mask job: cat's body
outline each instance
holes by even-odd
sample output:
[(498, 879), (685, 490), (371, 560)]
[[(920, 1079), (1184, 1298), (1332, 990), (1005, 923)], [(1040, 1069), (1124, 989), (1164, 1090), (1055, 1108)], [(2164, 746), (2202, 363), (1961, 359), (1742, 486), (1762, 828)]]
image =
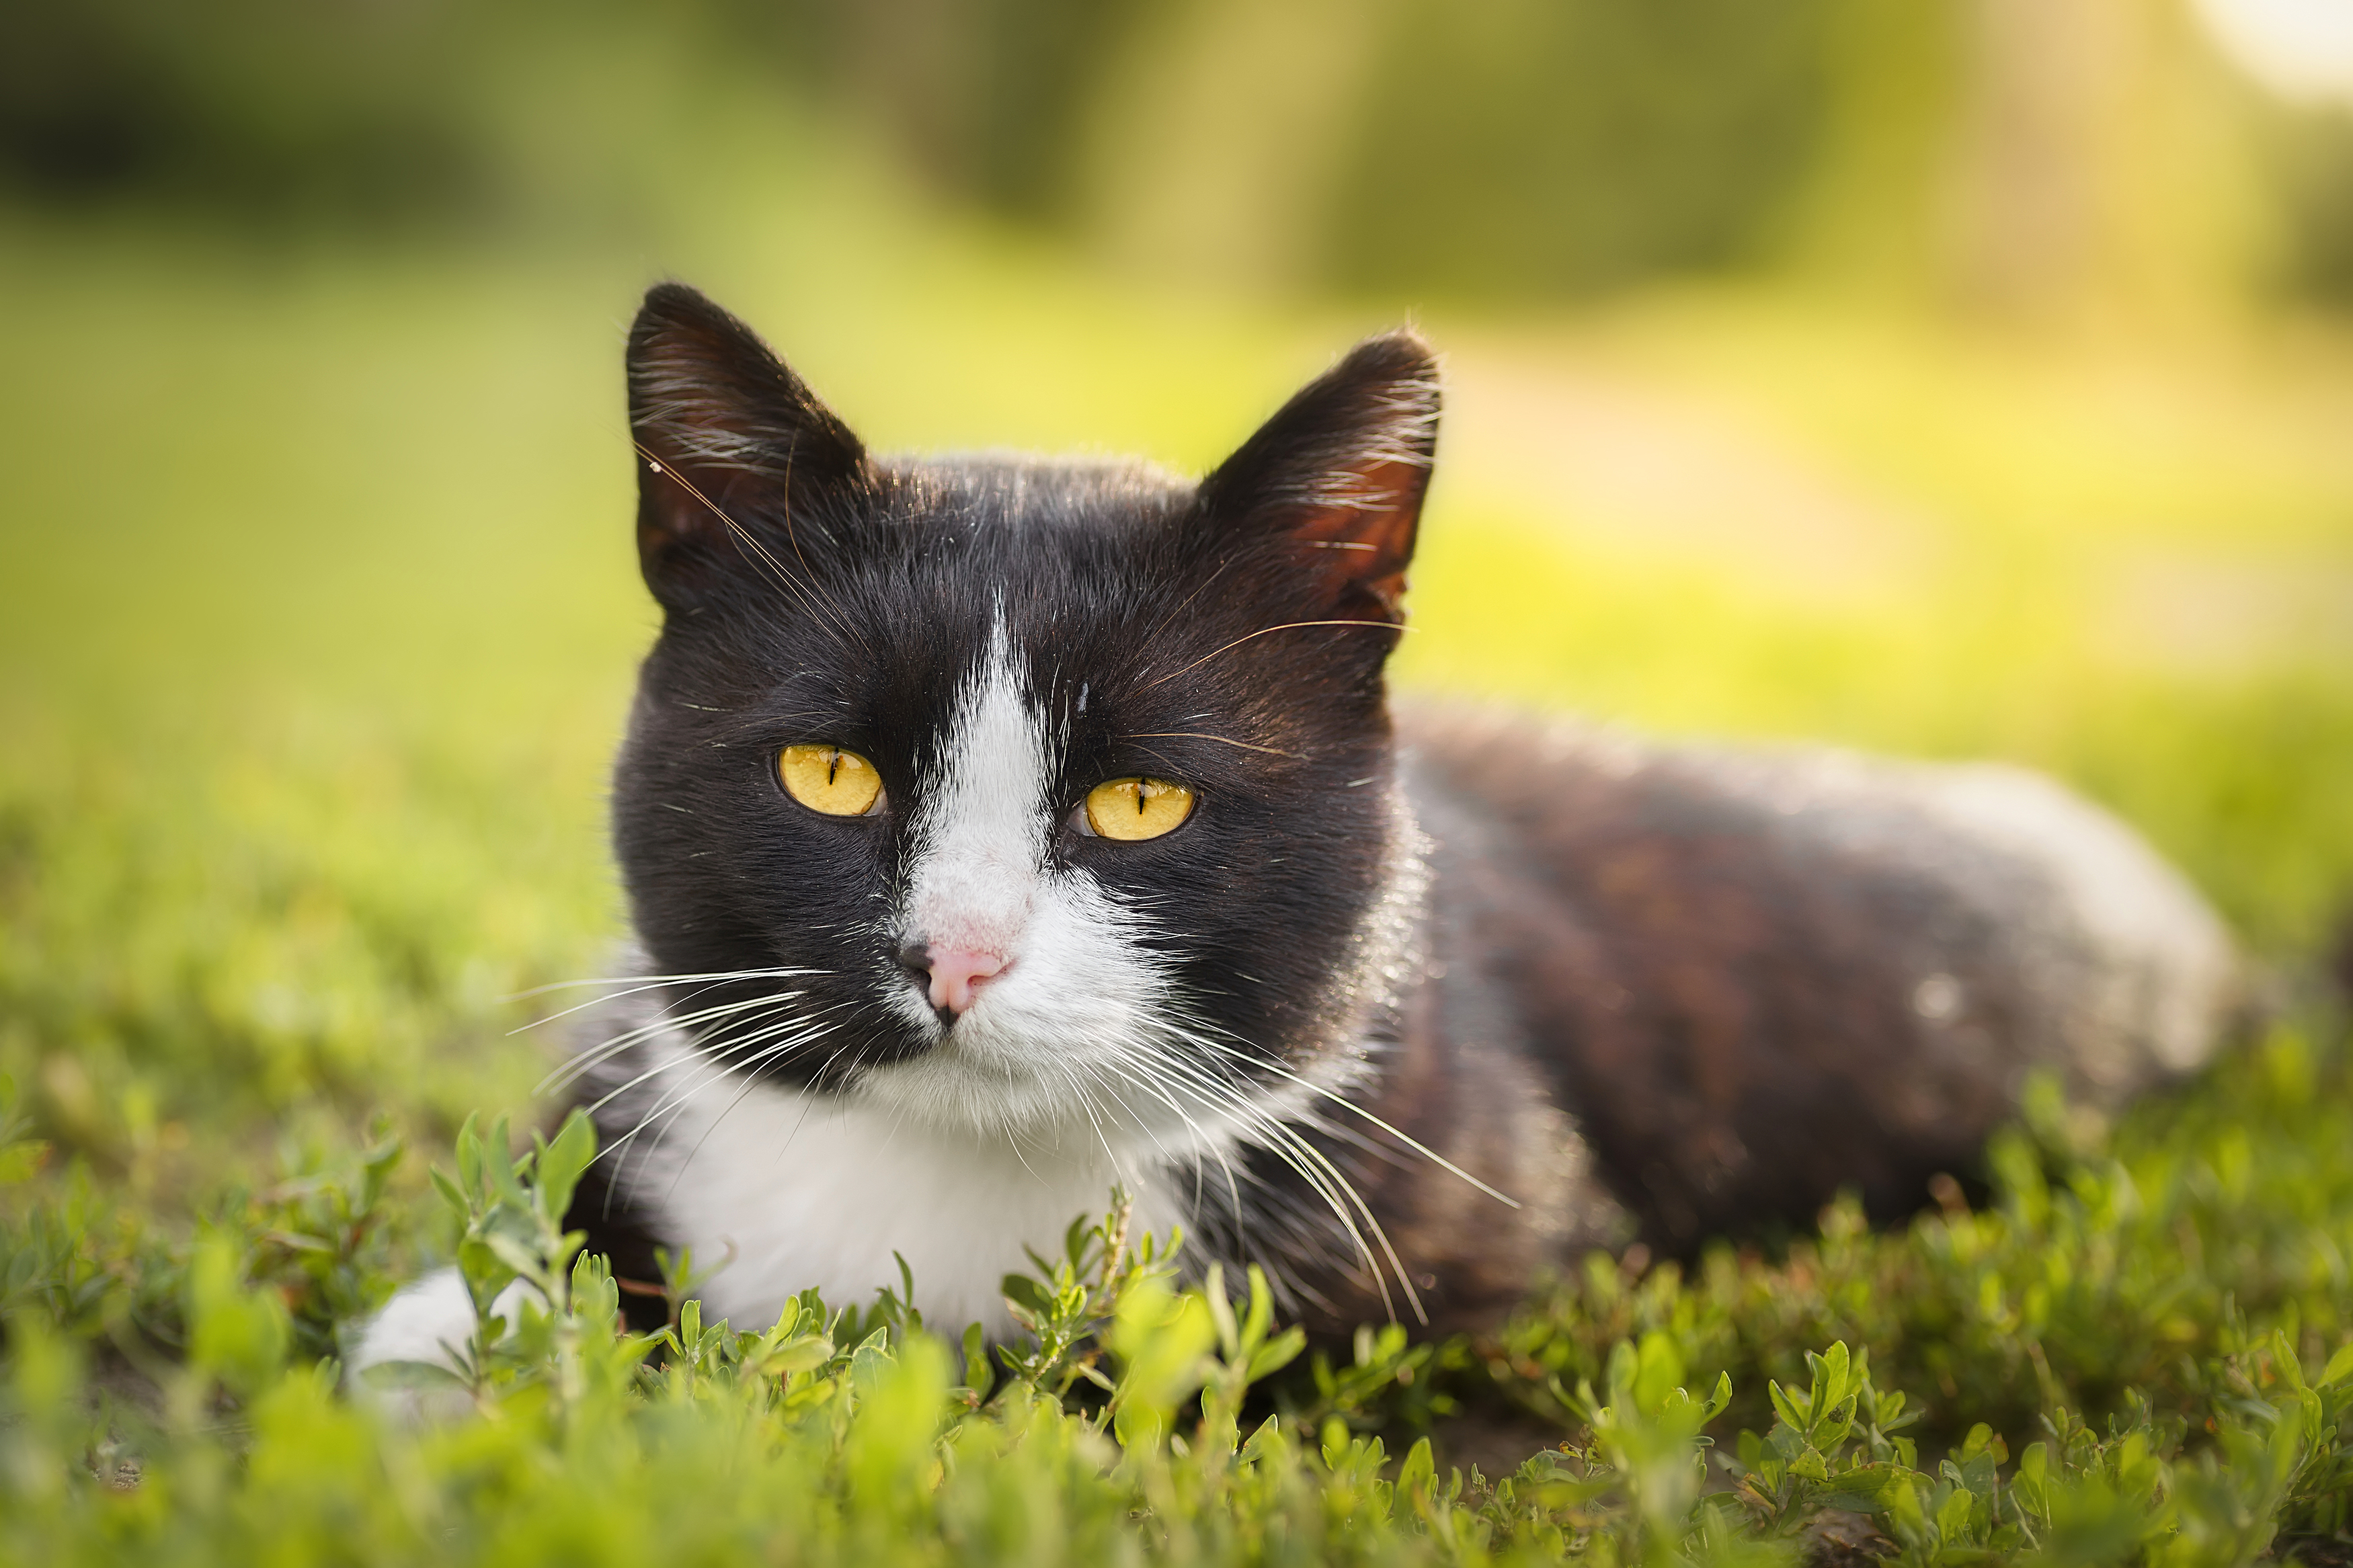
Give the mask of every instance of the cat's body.
[[(1395, 997), (1342, 1076), (1369, 1121), (1301, 1093), (1293, 1104), (1324, 1125), (1306, 1131), (1377, 1214), (1436, 1325), (1492, 1321), (1544, 1267), (1641, 1236), (1670, 1249), (1778, 1218), (1800, 1220), (1843, 1186), (1883, 1216), (1917, 1205), (1935, 1173), (1968, 1171), (2032, 1067), (2052, 1068), (2084, 1100), (2105, 1102), (2201, 1060), (2229, 995), (2228, 948), (2180, 881), (2118, 826), (2038, 776), (2010, 768), (1905, 766), (1829, 752), (1661, 748), (1609, 733), (1497, 714), (1408, 710), (1400, 724), (1403, 806), (1422, 829)], [(1227, 1150), (1255, 1211), (1238, 1226), (1216, 1161), (1171, 1160), (1184, 1138), (1113, 1133), (1115, 1159), (1083, 1116), (1065, 1138), (1016, 1143), (911, 1121), (898, 1094), (820, 1096), (769, 1086), (731, 1086), (662, 1116), (673, 1091), (704, 1074), (673, 1039), (662, 1039), (604, 1063), (585, 1082), (604, 1093), (674, 1061), (606, 1108), (614, 1136), (649, 1121), (653, 1146), (616, 1163), (627, 1194), (615, 1210), (593, 1184), (574, 1219), (641, 1279), (658, 1277), (651, 1247), (691, 1244), (704, 1265), (734, 1256), (703, 1289), (712, 1309), (763, 1321), (805, 1283), (861, 1291), (895, 1279), (902, 1253), (938, 1321), (1001, 1321), (998, 1276), (1124, 1181), (1145, 1225), (1184, 1224), (1204, 1251), (1271, 1263), (1313, 1294), (1299, 1305), (1327, 1329), (1408, 1309), (1393, 1276), (1387, 1305), (1325, 1200), (1279, 1156), (1240, 1139)], [(659, 1023), (650, 995), (612, 1008), (596, 1034)], [(1520, 1203), (1513, 1210), (1381, 1130), (1383, 1123)], [(1510, 762), (1502, 788), (1437, 758)]]
[[(1392, 727), (1381, 682), (1434, 441), (1435, 365), (1411, 337), (1376, 338), (1305, 391), (1199, 487), (1148, 468), (1023, 459), (878, 461), (739, 325), (684, 289), (652, 293), (630, 341), (643, 567), (666, 612), (616, 777), (616, 829), (646, 981), (593, 1013), (573, 1093), (594, 1109), (607, 1148), (570, 1216), (626, 1278), (651, 1279), (654, 1249), (692, 1247), (708, 1310), (751, 1324), (811, 1284), (845, 1301), (897, 1281), (900, 1255), (933, 1321), (1007, 1324), (996, 1281), (1124, 1184), (1145, 1226), (1186, 1228), (1189, 1262), (1264, 1263), (1293, 1315), (1328, 1331), (1388, 1312), (1451, 1327), (1493, 1320), (1541, 1268), (1644, 1233), (1671, 1247), (1775, 1217), (1799, 1220), (1842, 1185), (1890, 1214), (1917, 1204), (1934, 1173), (1965, 1167), (2037, 1065), (2108, 1100), (2201, 1060), (2232, 994), (2229, 943), (2197, 896), (2122, 826), (2031, 774), (1871, 763), (1834, 753), (1655, 749), (1608, 733), (1433, 710)], [(396, 1301), (360, 1359), (414, 1354), (448, 1334), (447, 1288)]]

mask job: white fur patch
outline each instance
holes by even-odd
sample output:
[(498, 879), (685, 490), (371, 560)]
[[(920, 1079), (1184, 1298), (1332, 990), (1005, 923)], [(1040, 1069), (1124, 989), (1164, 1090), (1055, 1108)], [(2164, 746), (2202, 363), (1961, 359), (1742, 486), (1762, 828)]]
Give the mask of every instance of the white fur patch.
[(399, 1291), (369, 1324), (352, 1357), (353, 1370), (389, 1362), (413, 1362), (449, 1365), (452, 1349), (461, 1348), (476, 1329), (475, 1310), (456, 1268), (445, 1268), (427, 1275)]
[(928, 1320), (952, 1336), (975, 1321), (1000, 1336), (1013, 1330), (999, 1289), (1005, 1273), (1028, 1269), (1025, 1246), (1051, 1258), (1074, 1218), (1103, 1214), (1117, 1182), (1137, 1200), (1132, 1234), (1166, 1230), (1181, 1217), (1153, 1160), (1115, 1161), (1103, 1146), (1072, 1141), (1060, 1144), (978, 1136), (916, 1124), (886, 1109), (775, 1087), (732, 1085), (691, 1103), (635, 1191), (660, 1213), (662, 1228), (691, 1245), (697, 1271), (715, 1270), (700, 1292), (711, 1315), (728, 1317), (738, 1328), (765, 1328), (799, 1289), (818, 1286), (831, 1305), (863, 1303), (881, 1287), (900, 1285), (895, 1252), (913, 1270), (916, 1303)]
[(905, 920), (906, 935), (934, 946), (997, 952), (1014, 958), (1028, 929), (1050, 831), (1047, 791), (1052, 775), (1044, 725), (1025, 701), (1000, 618), (983, 663), (961, 696), (936, 773), (921, 783)]
[[(470, 1401), (448, 1390), (375, 1390), (357, 1376), (368, 1368), (389, 1363), (416, 1363), (451, 1368), (478, 1327), (473, 1306), (456, 1268), (438, 1269), (399, 1290), (369, 1323), (349, 1360), (353, 1388), (365, 1389), (397, 1414), (413, 1420), (459, 1414)], [(519, 1281), (510, 1285), (492, 1303), (492, 1310), (512, 1327), (522, 1301), (542, 1300), (535, 1289)]]

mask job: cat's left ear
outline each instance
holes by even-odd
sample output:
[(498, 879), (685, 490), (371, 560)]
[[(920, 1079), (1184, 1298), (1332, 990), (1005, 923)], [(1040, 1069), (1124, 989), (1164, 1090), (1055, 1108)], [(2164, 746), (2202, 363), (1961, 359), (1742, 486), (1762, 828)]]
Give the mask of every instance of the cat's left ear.
[(1405, 579), (1434, 457), (1440, 402), (1439, 363), (1419, 334), (1401, 329), (1360, 342), (1335, 367), (1303, 388), (1201, 483), (1198, 504), (1205, 519), (1223, 529), (1284, 539), (1296, 546), (1300, 568), (1323, 616), (1399, 623)]

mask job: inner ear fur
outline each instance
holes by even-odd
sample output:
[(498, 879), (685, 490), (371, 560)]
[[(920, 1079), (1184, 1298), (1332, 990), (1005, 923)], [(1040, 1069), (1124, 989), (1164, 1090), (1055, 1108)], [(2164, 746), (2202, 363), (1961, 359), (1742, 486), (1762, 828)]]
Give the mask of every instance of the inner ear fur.
[(631, 328), (627, 353), (628, 410), (638, 478), (638, 540), (647, 584), (666, 605), (693, 600), (712, 572), (766, 550), (762, 537), (792, 536), (795, 508), (863, 481), (866, 453), (857, 437), (747, 326), (691, 287), (665, 282), (649, 289)]
[(1400, 623), (1401, 598), (1434, 458), (1440, 396), (1437, 359), (1424, 340), (1402, 328), (1361, 342), (1330, 371), (1298, 392), (1233, 455), (1202, 482), (1199, 505), (1217, 525), (1248, 534), (1276, 534), (1295, 545), (1300, 570), (1326, 616)]

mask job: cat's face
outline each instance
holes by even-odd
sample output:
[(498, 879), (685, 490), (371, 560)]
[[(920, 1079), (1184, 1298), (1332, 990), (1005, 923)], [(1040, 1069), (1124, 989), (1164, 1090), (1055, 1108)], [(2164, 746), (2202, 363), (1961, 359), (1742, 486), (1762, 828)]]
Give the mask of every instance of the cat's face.
[(1147, 468), (1008, 458), (875, 460), (744, 327), (686, 289), (656, 289), (630, 337), (631, 410), (639, 455), (641, 561), (666, 622), (646, 666), (616, 785), (617, 841), (640, 935), (659, 974), (724, 976), (669, 990), (715, 1065), (897, 1108), (913, 1119), (988, 1135), (1194, 1138), (1241, 1116), (1240, 1099), (1319, 1068), (1381, 1002), (1384, 901), (1397, 897), (1399, 834), (1381, 679), (1434, 438), (1435, 366), (1410, 337), (1375, 339), (1304, 392), (1199, 487)]

